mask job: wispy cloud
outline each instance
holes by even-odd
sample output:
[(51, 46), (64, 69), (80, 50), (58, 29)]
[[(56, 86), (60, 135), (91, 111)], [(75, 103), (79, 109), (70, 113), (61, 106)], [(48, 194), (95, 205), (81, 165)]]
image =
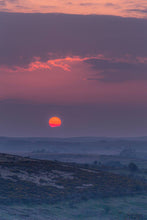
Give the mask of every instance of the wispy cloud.
[(139, 9), (135, 8), (133, 9), (129, 9), (126, 11), (132, 12), (136, 12), (143, 13), (147, 14), (147, 8), (143, 9)]
[(1, 0), (0, 3), (1, 6), (5, 6), (5, 1), (3, 0)]

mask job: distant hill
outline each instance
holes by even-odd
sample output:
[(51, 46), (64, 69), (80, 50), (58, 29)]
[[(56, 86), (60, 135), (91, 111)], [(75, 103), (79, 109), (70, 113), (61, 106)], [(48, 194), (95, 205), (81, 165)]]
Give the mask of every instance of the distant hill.
[(147, 192), (147, 184), (139, 180), (135, 180), (128, 177), (110, 173), (103, 171), (95, 169), (84, 168), (83, 166), (69, 163), (65, 163), (56, 161), (51, 161), (31, 159), (13, 155), (5, 154), (0, 154), (0, 203), (4, 204), (15, 203), (53, 203), (59, 201), (68, 199), (78, 201), (92, 198), (120, 196), (136, 194), (143, 192)]
[(4, 137), (0, 137), (0, 152), (4, 153), (8, 153), (21, 155), (24, 153), (28, 153), (40, 151), (44, 150), (44, 151), (48, 153), (73, 154), (85, 154), (114, 155), (118, 155), (125, 149), (130, 148), (136, 152), (136, 156), (142, 158), (147, 159), (147, 139), (146, 137), (134, 138), (118, 138), (96, 137), (84, 137), (62, 138), (16, 138)]

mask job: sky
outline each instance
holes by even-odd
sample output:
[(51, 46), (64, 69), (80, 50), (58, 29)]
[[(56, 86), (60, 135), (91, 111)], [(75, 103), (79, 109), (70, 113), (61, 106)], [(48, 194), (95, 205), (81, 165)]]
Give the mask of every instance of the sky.
[[(56, 137), (91, 136), (147, 136), (147, 15), (147, 4), (146, 0), (134, 0), (130, 1), (122, 0), (103, 1), (95, 0), (88, 1), (76, 0), (72, 1), (22, 0), (0, 0), (0, 116), (0, 136), (31, 137)], [(55, 128), (49, 128), (48, 121), (51, 116), (57, 116), (61, 118), (62, 122), (61, 127)]]

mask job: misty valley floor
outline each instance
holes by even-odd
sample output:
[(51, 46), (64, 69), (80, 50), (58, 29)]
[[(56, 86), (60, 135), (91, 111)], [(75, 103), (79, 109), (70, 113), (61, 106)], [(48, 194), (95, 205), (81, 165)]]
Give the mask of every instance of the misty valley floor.
[(143, 220), (147, 219), (147, 212), (146, 207), (147, 195), (138, 195), (136, 196), (131, 196), (116, 198), (91, 199), (87, 201), (83, 201), (78, 203), (64, 202), (57, 203), (53, 205), (49, 204), (35, 205), (0, 205), (0, 219), (3, 220), (61, 220), (85, 220), (83, 219), (90, 220), (119, 220), (117, 219), (124, 220), (129, 220), (134, 219)]

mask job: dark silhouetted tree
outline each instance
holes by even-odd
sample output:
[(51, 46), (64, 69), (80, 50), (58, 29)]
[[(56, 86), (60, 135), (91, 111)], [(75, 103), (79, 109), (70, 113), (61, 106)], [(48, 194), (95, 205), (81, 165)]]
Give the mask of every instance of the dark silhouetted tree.
[(137, 165), (135, 163), (131, 162), (132, 163), (129, 163), (128, 167), (131, 172), (136, 172), (138, 169)]

